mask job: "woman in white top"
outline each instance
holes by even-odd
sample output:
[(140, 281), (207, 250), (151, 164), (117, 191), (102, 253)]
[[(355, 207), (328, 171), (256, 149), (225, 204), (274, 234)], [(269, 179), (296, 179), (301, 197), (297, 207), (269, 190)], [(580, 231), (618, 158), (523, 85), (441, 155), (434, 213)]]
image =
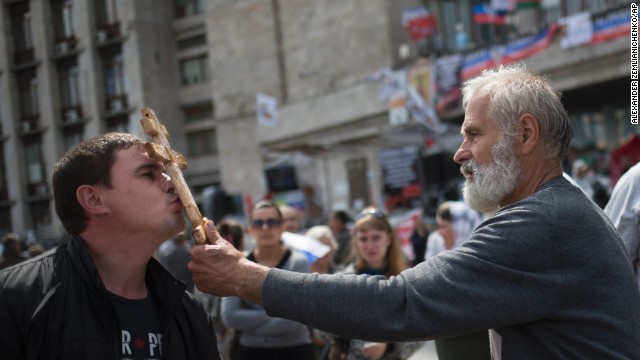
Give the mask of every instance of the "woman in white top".
[(481, 218), (477, 212), (467, 207), (463, 202), (456, 201), (454, 202), (445, 202), (440, 205), (436, 212), (436, 217), (437, 231), (430, 234), (425, 255), (425, 259), (432, 257), (443, 251), (455, 249), (463, 244), (468, 239), (470, 235), (481, 222)]

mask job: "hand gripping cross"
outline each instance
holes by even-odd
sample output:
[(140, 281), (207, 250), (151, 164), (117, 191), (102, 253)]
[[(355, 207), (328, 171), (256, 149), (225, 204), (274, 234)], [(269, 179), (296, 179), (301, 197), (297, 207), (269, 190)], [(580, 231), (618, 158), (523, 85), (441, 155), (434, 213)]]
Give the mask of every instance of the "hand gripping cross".
[(207, 240), (204, 231), (204, 220), (186, 183), (181, 170), (186, 169), (187, 164), (183, 156), (171, 149), (168, 139), (169, 135), (164, 125), (160, 123), (152, 109), (144, 106), (141, 112), (143, 117), (140, 121), (143, 129), (146, 134), (152, 137), (154, 142), (146, 142), (145, 149), (150, 157), (163, 163), (165, 170), (171, 178), (177, 193), (184, 207), (188, 217), (193, 227), (192, 234), (197, 244), (204, 244)]

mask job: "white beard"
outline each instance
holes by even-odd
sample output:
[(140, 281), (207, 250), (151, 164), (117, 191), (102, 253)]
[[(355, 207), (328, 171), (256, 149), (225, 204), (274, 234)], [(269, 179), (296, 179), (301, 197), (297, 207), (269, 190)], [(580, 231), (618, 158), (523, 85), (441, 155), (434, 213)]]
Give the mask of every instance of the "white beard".
[[(504, 198), (513, 193), (518, 183), (520, 171), (518, 161), (514, 154), (512, 141), (509, 137), (502, 135), (492, 149), (493, 162), (487, 165), (480, 166), (474, 159), (464, 161), (461, 166), (461, 172), (466, 178), (463, 191), (463, 196), (466, 203), (470, 208), (480, 212), (491, 212), (495, 211), (499, 208), (499, 204)], [(467, 174), (474, 173), (470, 179)]]

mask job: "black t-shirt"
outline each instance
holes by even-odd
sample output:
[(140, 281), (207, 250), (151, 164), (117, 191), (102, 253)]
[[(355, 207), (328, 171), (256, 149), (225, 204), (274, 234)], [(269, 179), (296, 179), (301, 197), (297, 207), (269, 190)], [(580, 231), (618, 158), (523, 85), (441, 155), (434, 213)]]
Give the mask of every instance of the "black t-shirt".
[(127, 299), (111, 293), (109, 293), (110, 298), (115, 309), (121, 326), (122, 342), (122, 360), (129, 360), (140, 359), (153, 360), (162, 359), (162, 332), (160, 323), (158, 306), (151, 293), (144, 299), (135, 300)]

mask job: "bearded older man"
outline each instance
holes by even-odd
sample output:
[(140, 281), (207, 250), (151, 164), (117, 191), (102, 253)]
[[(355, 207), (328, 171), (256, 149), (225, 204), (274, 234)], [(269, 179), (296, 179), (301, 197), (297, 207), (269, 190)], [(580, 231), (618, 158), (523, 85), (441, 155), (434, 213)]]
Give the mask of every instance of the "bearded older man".
[(193, 248), (189, 267), (199, 288), (217, 295), (235, 295), (263, 304), (269, 316), (292, 319), (335, 334), (374, 341), (411, 341), (454, 336), (489, 329), (492, 356), (496, 359), (548, 359), (581, 358), (604, 359), (640, 359), (640, 296), (626, 251), (618, 234), (599, 208), (562, 177), (561, 160), (566, 154), (572, 138), (570, 122), (560, 100), (560, 96), (544, 78), (517, 66), (490, 70), (464, 84), (463, 91), (464, 122), (462, 126), (463, 142), (454, 157), (466, 179), (463, 197), (469, 206), (480, 211), (495, 211), (494, 215), (479, 226), (463, 246), (440, 254), (390, 279), (372, 276), (302, 274), (261, 267), (247, 260), (231, 246), (218, 237), (211, 222), (207, 227), (209, 238), (218, 238), (215, 244)]

